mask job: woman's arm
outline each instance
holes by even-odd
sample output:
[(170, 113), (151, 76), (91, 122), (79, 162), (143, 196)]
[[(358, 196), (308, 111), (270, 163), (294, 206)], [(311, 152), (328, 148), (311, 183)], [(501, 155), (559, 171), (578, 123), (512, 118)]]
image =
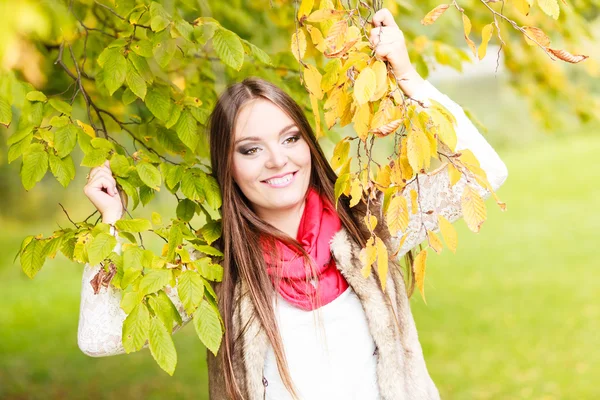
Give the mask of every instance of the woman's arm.
[[(120, 307), (122, 292), (110, 285), (106, 287), (101, 287), (96, 295), (90, 282), (100, 270), (101, 265), (93, 266), (85, 264), (82, 280), (80, 310), (78, 330), (78, 346), (85, 354), (94, 357), (110, 356), (125, 353), (122, 342), (122, 335), (123, 323), (126, 317), (125, 313)], [(167, 286), (167, 294), (177, 309), (182, 319), (183, 323), (174, 327), (173, 333), (177, 331), (191, 320), (192, 316), (186, 314), (182, 303), (178, 296), (176, 288)], [(121, 244), (120, 241), (113, 250), (120, 255)], [(118, 238), (118, 234), (112, 233)]]
[[(99, 291), (95, 294), (91, 282), (101, 269), (100, 265), (93, 266), (85, 264), (82, 280), (80, 311), (78, 330), (78, 346), (85, 354), (95, 357), (108, 356), (125, 353), (122, 343), (122, 330), (126, 314), (120, 307), (122, 292), (110, 285), (106, 287), (101, 286)], [(86, 195), (102, 215), (102, 222), (113, 225), (121, 217), (123, 208), (117, 187), (108, 161), (101, 166), (93, 168), (88, 176), (88, 182), (83, 190)], [(175, 289), (168, 286), (165, 290), (181, 316), (183, 323), (175, 327), (174, 332), (190, 321), (191, 317), (186, 314)], [(120, 255), (121, 247), (118, 234), (112, 226), (110, 233), (117, 237), (117, 244), (113, 250)], [(190, 255), (195, 258), (198, 253), (194, 252)]]
[[(443, 216), (452, 223), (462, 217), (461, 196), (467, 183), (464, 174), (455, 185), (451, 187), (448, 171), (448, 166), (446, 165), (431, 175), (419, 174), (418, 179), (410, 183), (404, 191), (409, 207), (409, 222), (405, 240), (397, 255), (401, 256), (426, 239), (426, 229), (435, 232), (439, 231), (438, 222), (438, 214)], [(430, 104), (428, 100), (432, 99), (440, 103), (453, 114), (456, 120), (455, 128), (457, 139), (456, 153), (464, 149), (469, 149), (479, 161), (481, 169), (485, 172), (492, 188), (495, 192), (505, 181), (508, 175), (507, 167), (492, 147), (479, 132), (466, 115), (461, 107), (434, 87), (429, 81), (423, 81), (415, 92), (410, 94), (413, 99), (423, 102), (426, 106)], [(410, 209), (411, 202), (409, 196), (411, 189), (418, 190), (419, 196), (419, 209), (417, 213), (413, 214)], [(491, 192), (481, 186), (472, 179), (470, 184), (484, 199), (490, 196)], [(402, 236), (393, 238), (395, 249)]]

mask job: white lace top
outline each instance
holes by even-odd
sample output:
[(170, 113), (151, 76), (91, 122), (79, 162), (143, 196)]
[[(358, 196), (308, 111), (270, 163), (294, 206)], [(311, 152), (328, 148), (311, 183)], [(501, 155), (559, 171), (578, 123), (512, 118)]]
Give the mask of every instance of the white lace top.
[[(111, 287), (102, 287), (95, 296), (90, 281), (99, 270), (100, 266), (86, 265), (83, 271), (80, 314), (78, 332), (78, 345), (85, 354), (96, 357), (125, 353), (121, 341), (122, 324), (126, 316), (120, 306), (121, 292)], [(419, 176), (420, 212), (415, 214), (409, 213), (410, 217), (407, 237), (398, 255), (401, 256), (420, 243), (426, 238), (426, 229), (438, 232), (437, 215), (441, 214), (452, 223), (461, 217), (461, 196), (467, 181), (463, 175), (459, 182), (451, 187), (447, 167), (443, 167), (437, 174)], [(458, 141), (456, 151), (469, 148), (479, 161), (481, 168), (486, 172), (488, 179), (494, 190), (498, 189), (504, 182), (507, 177), (507, 168), (498, 155), (466, 116), (462, 108), (426, 81), (414, 98), (427, 103), (427, 99), (434, 99), (442, 104), (455, 116), (457, 123), (456, 130)], [(175, 290), (173, 288), (168, 294), (179, 310), (185, 325), (191, 318), (185, 313)], [(484, 198), (489, 197), (490, 193), (478, 185), (473, 185)], [(416, 182), (412, 182), (404, 193), (409, 193), (411, 188), (416, 188)], [(116, 251), (120, 251), (120, 245), (117, 245)], [(401, 238), (396, 238), (398, 244)]]

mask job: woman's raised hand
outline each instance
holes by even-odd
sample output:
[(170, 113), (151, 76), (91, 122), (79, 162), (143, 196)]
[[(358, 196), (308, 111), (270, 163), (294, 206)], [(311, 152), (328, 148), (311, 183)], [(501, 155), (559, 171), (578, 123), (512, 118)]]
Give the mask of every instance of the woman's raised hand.
[(102, 222), (106, 223), (113, 224), (120, 219), (123, 213), (123, 206), (108, 160), (103, 165), (93, 168), (88, 175), (88, 181), (84, 189), (85, 194), (102, 215)]
[(374, 28), (370, 31), (369, 39), (375, 51), (376, 56), (381, 60), (389, 62), (390, 66), (399, 85), (404, 93), (411, 97), (420, 90), (425, 81), (411, 64), (406, 45), (403, 33), (399, 28), (395, 21), (391, 12), (387, 9), (383, 8), (374, 14), (372, 21)]

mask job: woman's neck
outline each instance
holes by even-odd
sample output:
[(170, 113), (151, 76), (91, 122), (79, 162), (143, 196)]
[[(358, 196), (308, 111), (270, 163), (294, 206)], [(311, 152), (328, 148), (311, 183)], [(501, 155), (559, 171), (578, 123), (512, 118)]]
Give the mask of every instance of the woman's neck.
[(299, 205), (291, 209), (279, 210), (280, 211), (267, 210), (263, 211), (264, 215), (258, 215), (261, 219), (293, 238), (296, 239), (301, 219), (304, 211), (305, 201), (302, 201)]

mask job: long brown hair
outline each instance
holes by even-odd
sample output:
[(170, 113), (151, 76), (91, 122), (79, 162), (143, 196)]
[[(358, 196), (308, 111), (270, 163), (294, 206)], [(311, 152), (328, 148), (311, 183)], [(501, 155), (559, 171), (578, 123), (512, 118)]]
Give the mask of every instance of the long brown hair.
[[(234, 374), (232, 358), (236, 339), (231, 331), (235, 306), (234, 289), (239, 280), (243, 280), (247, 287), (258, 318), (273, 348), (279, 372), (285, 386), (292, 395), (296, 395), (287, 365), (280, 335), (277, 326), (272, 303), (274, 288), (266, 269), (264, 257), (259, 241), (261, 237), (269, 238), (272, 244), (276, 239), (296, 248), (306, 256), (305, 250), (295, 240), (262, 220), (253, 210), (249, 202), (233, 179), (233, 158), (235, 121), (241, 109), (252, 100), (265, 99), (276, 105), (294, 121), (309, 147), (311, 155), (311, 175), (309, 185), (334, 204), (334, 186), (337, 176), (325, 157), (301, 108), (291, 97), (275, 85), (258, 78), (248, 78), (227, 88), (219, 98), (209, 120), (211, 161), (213, 172), (221, 188), (222, 200), (222, 236), (219, 242), (224, 254), (223, 264), (224, 272), (220, 290), (219, 306), (225, 325), (225, 335), (221, 350), (223, 354), (223, 370), (228, 397), (236, 400), (244, 397)], [(353, 216), (346, 197), (342, 196), (336, 208), (342, 224), (354, 241), (364, 247), (368, 238), (359, 228), (359, 222)]]

